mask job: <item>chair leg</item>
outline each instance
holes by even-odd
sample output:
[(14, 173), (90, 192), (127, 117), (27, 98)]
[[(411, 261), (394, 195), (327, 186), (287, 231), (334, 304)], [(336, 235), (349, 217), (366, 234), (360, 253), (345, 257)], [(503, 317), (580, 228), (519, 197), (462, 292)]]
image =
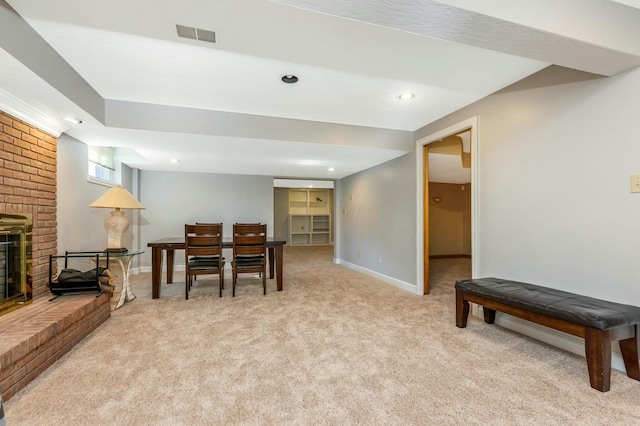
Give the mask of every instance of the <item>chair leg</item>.
[(233, 272), (232, 270), (232, 297), (235, 297), (235, 293), (236, 285), (237, 275), (234, 270)]
[(185, 300), (188, 300), (189, 296), (190, 282), (190, 277), (188, 276), (185, 281)]
[(263, 289), (263, 295), (266, 295), (266, 272), (264, 272), (263, 274), (262, 272)]

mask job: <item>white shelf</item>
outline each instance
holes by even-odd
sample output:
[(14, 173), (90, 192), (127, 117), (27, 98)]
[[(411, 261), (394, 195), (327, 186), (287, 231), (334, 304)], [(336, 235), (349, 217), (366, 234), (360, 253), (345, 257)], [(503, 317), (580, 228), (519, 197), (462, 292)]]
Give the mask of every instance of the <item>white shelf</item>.
[(330, 191), (325, 189), (289, 189), (289, 245), (296, 245), (331, 244), (331, 234)]

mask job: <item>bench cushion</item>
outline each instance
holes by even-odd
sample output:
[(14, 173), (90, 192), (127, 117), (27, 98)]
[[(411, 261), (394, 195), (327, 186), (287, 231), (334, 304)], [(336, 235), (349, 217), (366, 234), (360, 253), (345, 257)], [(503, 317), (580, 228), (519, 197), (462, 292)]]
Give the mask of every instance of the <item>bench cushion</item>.
[(537, 285), (495, 278), (481, 278), (477, 279), (456, 281), (455, 288), (464, 292), (551, 317), (598, 329), (605, 330), (621, 326), (640, 324), (640, 307), (611, 302)]

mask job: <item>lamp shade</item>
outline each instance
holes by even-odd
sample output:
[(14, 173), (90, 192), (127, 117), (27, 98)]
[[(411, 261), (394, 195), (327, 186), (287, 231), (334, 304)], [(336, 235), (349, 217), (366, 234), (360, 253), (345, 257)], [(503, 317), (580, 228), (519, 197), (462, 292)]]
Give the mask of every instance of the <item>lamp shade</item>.
[(89, 207), (100, 208), (131, 209), (145, 209), (145, 207), (137, 200), (123, 187), (113, 187), (92, 203)]

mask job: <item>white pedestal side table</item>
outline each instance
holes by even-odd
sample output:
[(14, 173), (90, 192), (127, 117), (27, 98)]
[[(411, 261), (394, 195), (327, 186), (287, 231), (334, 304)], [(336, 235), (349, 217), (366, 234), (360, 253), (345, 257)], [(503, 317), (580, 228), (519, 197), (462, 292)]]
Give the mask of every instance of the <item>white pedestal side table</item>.
[[(126, 303), (131, 301), (136, 298), (131, 288), (129, 277), (131, 264), (134, 256), (144, 253), (144, 250), (128, 250), (130, 251), (120, 253), (118, 252), (109, 252), (109, 268), (113, 274), (115, 290), (111, 303), (112, 310), (118, 309)], [(115, 263), (119, 266), (118, 270), (114, 268)], [(106, 258), (106, 253), (104, 258), (101, 255), (101, 261)]]

